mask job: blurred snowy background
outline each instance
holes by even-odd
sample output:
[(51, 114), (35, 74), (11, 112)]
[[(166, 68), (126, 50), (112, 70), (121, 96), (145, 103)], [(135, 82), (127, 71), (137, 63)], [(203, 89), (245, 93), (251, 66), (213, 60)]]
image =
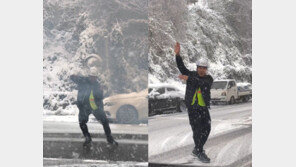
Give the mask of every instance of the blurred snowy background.
[(148, 5), (146, 0), (64, 0), (60, 1), (56, 0), (43, 0), (43, 51), (44, 49), (43, 62), (44, 114), (49, 115), (69, 115), (77, 113), (77, 106), (71, 105), (76, 98), (75, 86), (68, 77), (72, 74), (84, 75), (88, 73), (89, 67), (96, 66), (99, 70), (99, 74), (104, 90), (105, 96), (121, 93), (127, 93), (147, 89), (148, 61), (148, 13), (147, 9)]
[(177, 77), (179, 74), (173, 54), (173, 48), (176, 41), (181, 42), (181, 54), (186, 66), (192, 70), (196, 70), (195, 62), (202, 57), (207, 57), (210, 61), (209, 73), (216, 79), (233, 78), (240, 82), (252, 82), (252, 0), (228, 0), (222, 1), (214, 0), (123, 0), (43, 0), (43, 43), (44, 53), (43, 57), (44, 115), (71, 115), (77, 113), (77, 107), (72, 104), (76, 98), (75, 86), (69, 79), (69, 75), (74, 74), (86, 75), (90, 66), (96, 66), (99, 70), (99, 75), (103, 84), (106, 97), (114, 94), (134, 92), (147, 88), (147, 84), (167, 83), (182, 87), (184, 86)]

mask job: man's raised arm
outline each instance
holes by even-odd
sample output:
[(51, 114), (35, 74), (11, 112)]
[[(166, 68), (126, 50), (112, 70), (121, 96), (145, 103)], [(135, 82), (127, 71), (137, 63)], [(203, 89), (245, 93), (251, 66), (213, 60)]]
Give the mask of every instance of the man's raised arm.
[(82, 82), (86, 80), (86, 77), (76, 75), (72, 74), (74, 75), (70, 75), (70, 79), (77, 84)]
[(176, 60), (177, 66), (179, 70), (183, 75), (187, 75), (189, 74), (189, 70), (186, 68), (180, 55), (180, 44), (177, 42), (174, 49)]

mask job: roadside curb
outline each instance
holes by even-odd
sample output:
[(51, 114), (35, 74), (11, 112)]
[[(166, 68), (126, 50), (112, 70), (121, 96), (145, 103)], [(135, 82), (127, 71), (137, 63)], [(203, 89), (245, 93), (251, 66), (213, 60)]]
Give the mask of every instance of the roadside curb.
[[(51, 133), (45, 132), (47, 133), (43, 133), (43, 138), (83, 138), (83, 135), (80, 133), (56, 133), (58, 132)], [(122, 134), (114, 133), (111, 135), (116, 139), (122, 139), (139, 140), (148, 140), (148, 134), (128, 134), (120, 133)], [(91, 133), (92, 138), (105, 138), (105, 134), (101, 133)]]
[(117, 146), (111, 145), (107, 143), (106, 139), (104, 134), (93, 134), (93, 139), (92, 144), (90, 148), (83, 148), (84, 139), (82, 135), (77, 133), (64, 133), (66, 134), (58, 133), (43, 133), (43, 158), (56, 158), (79, 159), (92, 159), (97, 160), (120, 161), (127, 161), (148, 162), (148, 135), (139, 134), (113, 134), (114, 138), (120, 144)]

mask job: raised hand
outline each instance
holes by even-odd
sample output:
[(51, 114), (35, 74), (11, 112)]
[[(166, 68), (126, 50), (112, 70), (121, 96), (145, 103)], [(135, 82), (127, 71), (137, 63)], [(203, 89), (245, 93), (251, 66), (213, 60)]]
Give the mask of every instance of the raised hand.
[(175, 46), (174, 51), (176, 55), (179, 55), (180, 51), (180, 43), (178, 42), (176, 42)]
[(177, 77), (183, 80), (187, 80), (186, 81), (188, 80), (188, 76), (186, 75), (180, 75)]

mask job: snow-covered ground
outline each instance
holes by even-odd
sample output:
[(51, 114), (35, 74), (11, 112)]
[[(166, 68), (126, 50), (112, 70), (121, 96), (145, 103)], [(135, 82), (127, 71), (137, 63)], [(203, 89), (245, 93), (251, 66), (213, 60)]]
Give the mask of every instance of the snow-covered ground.
[[(209, 141), (206, 143), (205, 148), (207, 152), (212, 159), (212, 164), (220, 165), (230, 163), (243, 157), (251, 153), (251, 132), (249, 129), (252, 125), (252, 102), (244, 103), (232, 105), (223, 105), (213, 106), (210, 112), (212, 120), (212, 129), (209, 137)], [(149, 157), (153, 162), (172, 163), (173, 161), (176, 163), (189, 163), (193, 158), (190, 154), (193, 148), (193, 144), (192, 131), (189, 122), (187, 113), (177, 113), (175, 114), (158, 115), (149, 118), (149, 125), (148, 129), (149, 133)], [(235, 147), (237, 154), (231, 153), (231, 152)], [(230, 156), (222, 162), (221, 157), (226, 157)], [(196, 159), (193, 163), (199, 163)], [(226, 136), (232, 136), (232, 139), (228, 137)], [(171, 157), (165, 156), (171, 154)]]
[[(43, 115), (43, 121), (58, 122), (73, 122), (77, 123), (78, 121), (78, 115), (67, 115), (63, 116), (57, 115)], [(98, 122), (94, 119), (96, 118), (92, 115), (90, 115), (89, 120), (89, 122)]]
[(148, 162), (137, 162), (119, 161), (114, 161), (96, 160), (88, 160), (72, 159), (54, 158), (43, 158), (43, 162), (44, 166), (49, 167), (78, 167), (76, 166), (83, 167), (125, 167), (148, 167)]

